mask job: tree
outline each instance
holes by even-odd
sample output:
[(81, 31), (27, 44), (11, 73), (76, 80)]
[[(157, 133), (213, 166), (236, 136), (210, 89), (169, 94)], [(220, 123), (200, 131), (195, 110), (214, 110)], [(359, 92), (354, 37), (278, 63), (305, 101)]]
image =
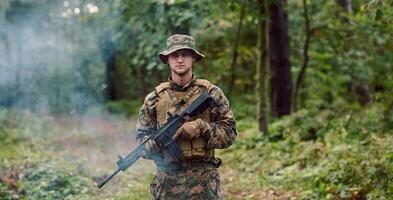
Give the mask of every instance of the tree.
[(239, 21), (236, 32), (234, 40), (233, 52), (231, 64), (231, 68), (230, 87), (229, 87), (231, 91), (233, 89), (236, 78), (236, 63), (238, 55), (238, 51), (240, 36), (243, 22), (245, 10), (245, 4), (243, 1), (241, 4), (240, 16)]
[(281, 116), (290, 114), (291, 110), (292, 100), (292, 88), (291, 67), (289, 58), (290, 56), (287, 12), (284, 8), (286, 1), (284, 0), (278, 0), (273, 3), (269, 3), (269, 15), (270, 19), (269, 28), (269, 53), (271, 76), (271, 81), (270, 79), (271, 87), (271, 91), (270, 96), (272, 112), (273, 116)]
[(346, 12), (352, 14), (352, 5), (351, 0), (336, 0), (337, 4), (339, 4), (345, 11)]
[(105, 37), (105, 40), (103, 50), (103, 55), (104, 61), (106, 65), (106, 75), (105, 79), (106, 84), (105, 91), (105, 96), (106, 100), (113, 101), (117, 99), (117, 97), (115, 85), (116, 63), (116, 58), (115, 47), (114, 43), (111, 38), (109, 33), (107, 33)]
[(268, 95), (268, 90), (269, 64), (269, 36), (268, 32), (269, 28), (269, 16), (267, 0), (259, 0), (259, 14), (258, 19), (259, 25), (258, 34), (259, 32), (258, 39), (259, 37), (258, 46), (258, 51), (259, 53), (257, 65), (257, 84), (258, 106), (258, 129), (265, 135), (269, 135), (268, 128), (268, 99), (267, 101)]
[(307, 4), (307, 0), (303, 0), (303, 14), (305, 22), (305, 39), (303, 49), (303, 62), (299, 73), (296, 80), (294, 92), (293, 97), (294, 102), (293, 105), (293, 110), (295, 111), (297, 110), (298, 102), (299, 97), (298, 96), (300, 89), (302, 86), (305, 78), (306, 72), (308, 65), (309, 57), (308, 53), (310, 40), (312, 33), (310, 27), (309, 17), (308, 13)]

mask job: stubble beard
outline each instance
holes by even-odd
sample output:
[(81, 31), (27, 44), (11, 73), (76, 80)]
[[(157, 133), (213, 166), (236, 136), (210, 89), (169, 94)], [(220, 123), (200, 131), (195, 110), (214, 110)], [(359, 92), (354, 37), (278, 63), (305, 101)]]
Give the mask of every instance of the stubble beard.
[(191, 70), (191, 68), (188, 69), (184, 71), (179, 71), (175, 69), (176, 70), (173, 70), (174, 73), (179, 76), (182, 77), (188, 74)]

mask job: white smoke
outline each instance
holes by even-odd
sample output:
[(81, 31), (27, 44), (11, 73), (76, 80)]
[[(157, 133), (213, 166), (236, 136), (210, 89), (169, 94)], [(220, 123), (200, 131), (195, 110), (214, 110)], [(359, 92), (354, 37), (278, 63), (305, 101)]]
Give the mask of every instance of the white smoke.
[(0, 3), (0, 106), (25, 108), (40, 112), (64, 112), (85, 111), (89, 105), (98, 104), (102, 99), (102, 85), (104, 84), (105, 72), (99, 40), (102, 26), (98, 25), (92, 15), (99, 14), (100, 8), (92, 2), (83, 5), (78, 1), (57, 1), (12, 0)]

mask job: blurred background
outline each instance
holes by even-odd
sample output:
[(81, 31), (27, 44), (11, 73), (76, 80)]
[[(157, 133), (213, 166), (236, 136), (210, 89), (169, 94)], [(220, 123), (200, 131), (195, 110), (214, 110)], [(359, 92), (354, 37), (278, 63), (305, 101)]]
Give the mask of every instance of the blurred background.
[(157, 54), (166, 47), (167, 37), (178, 32), (195, 36), (197, 48), (207, 57), (194, 65), (194, 72), (198, 78), (204, 78), (221, 87), (230, 101), (239, 127), (239, 138), (232, 147), (218, 153), (227, 163), (221, 168), (225, 195), (229, 199), (389, 199), (393, 194), (393, 150), (393, 39), (393, 0), (233, 0), (221, 1), (201, 0), (197, 1), (177, 0), (107, 0), (1, 0), (0, 6), (0, 199), (149, 199), (148, 188), (155, 168), (149, 161), (141, 161), (102, 190), (96, 189), (94, 181), (114, 169), (117, 154), (127, 154), (135, 145), (135, 121), (144, 97), (160, 83), (167, 80), (169, 74), (168, 67), (159, 61)]

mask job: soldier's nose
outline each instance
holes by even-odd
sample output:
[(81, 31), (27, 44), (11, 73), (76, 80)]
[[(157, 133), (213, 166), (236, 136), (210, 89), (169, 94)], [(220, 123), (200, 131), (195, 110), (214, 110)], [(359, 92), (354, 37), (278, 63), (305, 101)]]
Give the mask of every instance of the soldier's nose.
[(180, 55), (177, 59), (177, 62), (183, 62), (183, 59)]

